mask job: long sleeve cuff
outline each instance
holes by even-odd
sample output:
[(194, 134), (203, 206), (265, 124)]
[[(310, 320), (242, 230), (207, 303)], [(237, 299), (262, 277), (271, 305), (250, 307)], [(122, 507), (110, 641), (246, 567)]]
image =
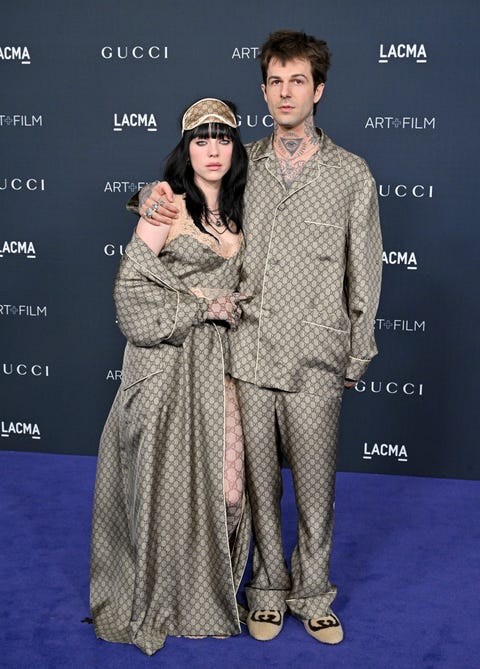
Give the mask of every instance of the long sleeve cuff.
[(359, 381), (364, 375), (370, 363), (370, 360), (366, 360), (355, 358), (351, 356), (349, 358), (349, 363), (346, 370), (345, 377), (352, 380)]

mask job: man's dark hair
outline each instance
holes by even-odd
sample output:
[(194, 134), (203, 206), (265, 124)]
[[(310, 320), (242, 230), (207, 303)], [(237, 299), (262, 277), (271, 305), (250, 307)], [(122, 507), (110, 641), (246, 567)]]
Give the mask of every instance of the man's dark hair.
[(277, 59), (283, 64), (294, 59), (302, 59), (310, 61), (315, 90), (319, 84), (326, 82), (329, 67), (331, 54), (326, 42), (305, 33), (291, 30), (279, 30), (270, 34), (261, 48), (259, 56), (264, 84), (266, 84), (268, 65), (272, 59)]

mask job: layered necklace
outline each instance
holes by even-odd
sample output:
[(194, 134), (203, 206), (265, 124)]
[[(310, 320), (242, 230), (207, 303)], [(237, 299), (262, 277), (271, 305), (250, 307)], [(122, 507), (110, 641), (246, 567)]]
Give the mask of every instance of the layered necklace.
[(211, 209), (208, 207), (206, 207), (206, 213), (207, 211), (206, 217), (207, 223), (211, 225), (215, 229), (216, 233), (220, 235), (224, 234), (227, 229), (226, 224), (222, 220), (219, 209)]

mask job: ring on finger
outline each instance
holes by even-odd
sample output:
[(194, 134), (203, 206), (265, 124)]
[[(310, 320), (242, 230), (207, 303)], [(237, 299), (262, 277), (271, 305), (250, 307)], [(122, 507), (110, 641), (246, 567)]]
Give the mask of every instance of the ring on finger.
[(156, 207), (155, 212), (158, 208), (158, 207), (162, 206), (166, 203), (165, 202), (161, 197), (156, 203)]
[(147, 208), (145, 214), (145, 216), (150, 219), (154, 211), (152, 208)]

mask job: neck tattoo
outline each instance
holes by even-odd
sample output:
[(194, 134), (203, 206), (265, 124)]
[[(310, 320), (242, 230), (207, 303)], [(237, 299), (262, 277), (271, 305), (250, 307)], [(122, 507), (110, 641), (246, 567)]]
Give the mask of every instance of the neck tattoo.
[(291, 130), (281, 130), (276, 122), (274, 126), (274, 143), (276, 151), (278, 157), (293, 160), (298, 160), (302, 158), (307, 154), (311, 155), (319, 148), (319, 138), (316, 132), (312, 115), (303, 122), (303, 128), (295, 131)]
[(319, 138), (316, 132), (312, 115), (304, 122), (302, 130), (298, 131), (281, 130), (277, 123), (274, 127), (274, 146), (276, 155), (279, 162), (284, 182), (288, 189), (296, 179), (297, 179), (307, 162), (318, 149), (319, 145)]
[(303, 139), (294, 137), (290, 137), (287, 135), (284, 137), (280, 137), (280, 142), (283, 147), (288, 153), (291, 157), (295, 157), (296, 152), (299, 156), (302, 148)]

